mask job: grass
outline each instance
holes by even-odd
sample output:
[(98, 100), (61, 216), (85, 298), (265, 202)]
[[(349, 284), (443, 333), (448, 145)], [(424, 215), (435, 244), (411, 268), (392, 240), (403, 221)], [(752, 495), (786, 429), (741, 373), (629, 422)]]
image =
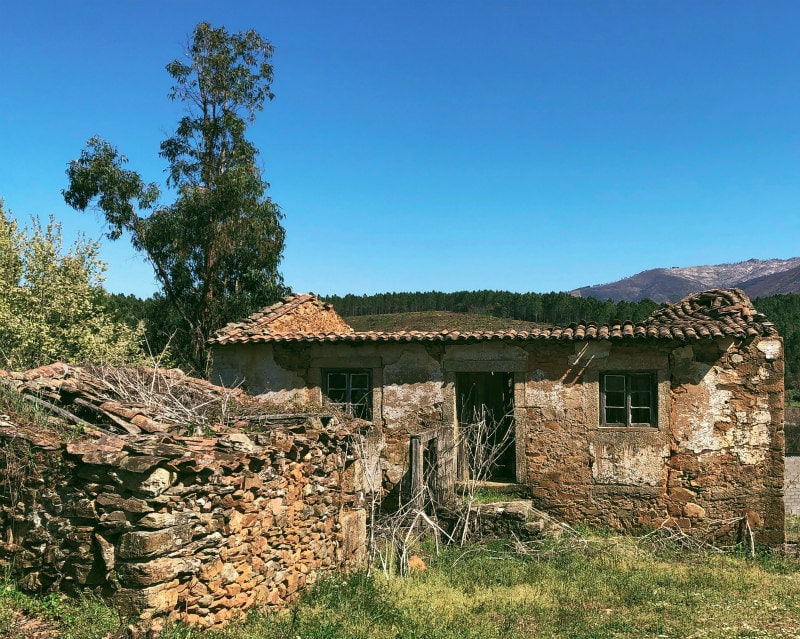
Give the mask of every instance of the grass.
[(47, 428), (49, 424), (46, 413), (41, 408), (30, 403), (24, 400), (23, 396), (16, 390), (12, 388), (0, 378), (0, 415), (5, 415), (14, 419), (15, 424), (20, 425), (26, 425), (35, 428)]
[(471, 331), (500, 331), (513, 329), (519, 331), (530, 331), (545, 325), (507, 318), (502, 318), (484, 315), (438, 311), (430, 311), (345, 317), (345, 321), (356, 331), (396, 332), (401, 331), (440, 331), (444, 329), (451, 331), (457, 330), (462, 332)]
[(53, 441), (59, 441), (71, 439), (83, 433), (82, 427), (72, 425), (55, 416), (46, 408), (26, 400), (22, 394), (12, 387), (0, 377), (0, 420), (7, 419), (13, 423), (16, 430), (32, 435), (34, 439), (49, 439)]
[(785, 527), (786, 541), (792, 543), (800, 543), (800, 515), (787, 514), (785, 520)]
[(406, 578), (358, 575), (328, 578), (306, 594), (293, 609), (279, 613), (259, 613), (217, 634), (176, 627), (167, 631), (164, 639), (275, 639), (287, 637), (307, 639), (358, 638), (558, 638), (581, 639), (652, 637), (661, 638), (797, 637), (800, 624), (800, 564), (795, 560), (765, 554), (756, 559), (719, 554), (665, 555), (630, 538), (598, 537), (585, 544), (535, 556), (519, 556), (506, 546), (451, 550), (438, 557), (428, 557), (429, 569)]
[(691, 556), (669, 560), (644, 551), (632, 541), (615, 539), (593, 543), (591, 552), (574, 550), (551, 555), (546, 561), (519, 556), (502, 547), (466, 551), (451, 551), (431, 560), (428, 570), (404, 579), (358, 576), (328, 578), (306, 594), (294, 609), (276, 614), (259, 614), (221, 633), (204, 633), (176, 627), (165, 634), (166, 639), (267, 639), (298, 636), (303, 639), (362, 638), (556, 638), (585, 639), (651, 637), (663, 638), (796, 637), (800, 620), (800, 604), (795, 596), (800, 583), (800, 567), (796, 562), (764, 555), (757, 561), (723, 555)]
[[(328, 577), (305, 594), (293, 608), (279, 612), (257, 612), (217, 633), (180, 626), (167, 627), (161, 639), (305, 639), (540, 638), (591, 639), (640, 637), (710, 639), (736, 637), (797, 638), (800, 625), (800, 561), (766, 553), (754, 558), (714, 553), (679, 553), (662, 545), (647, 546), (642, 540), (615, 536), (590, 536), (579, 543), (567, 540), (548, 542), (535, 554), (519, 554), (506, 544), (448, 550), (437, 557), (427, 553), (428, 569), (404, 578), (362, 574)], [(0, 588), (0, 637), (25, 636), (2, 633), (21, 609), (47, 622), (54, 632), (49, 637), (90, 639), (108, 636), (120, 626), (116, 613), (95, 600), (64, 601), (54, 595), (37, 599), (22, 594), (7, 580)]]
[(24, 637), (32, 637), (68, 639), (106, 639), (121, 628), (121, 621), (116, 611), (97, 598), (87, 596), (75, 599), (69, 599), (56, 593), (52, 593), (42, 596), (32, 596), (21, 592), (13, 581), (6, 576), (0, 579), (0, 639), (18, 639)]
[[(479, 486), (472, 495), (472, 505), (480, 505), (511, 501), (521, 498), (519, 490), (509, 490), (488, 485), (486, 486)], [(462, 499), (466, 504), (468, 497), (469, 486), (457, 486), (457, 491), (462, 492)]]

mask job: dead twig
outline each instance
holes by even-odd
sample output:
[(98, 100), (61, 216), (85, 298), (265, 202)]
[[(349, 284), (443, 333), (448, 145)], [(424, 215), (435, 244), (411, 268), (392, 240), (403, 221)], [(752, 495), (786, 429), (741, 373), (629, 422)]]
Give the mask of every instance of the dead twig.
[(92, 424), (80, 418), (69, 411), (33, 395), (25, 394), (22, 396), (24, 400), (34, 403), (63, 418), (70, 422), (82, 427), (97, 428)]

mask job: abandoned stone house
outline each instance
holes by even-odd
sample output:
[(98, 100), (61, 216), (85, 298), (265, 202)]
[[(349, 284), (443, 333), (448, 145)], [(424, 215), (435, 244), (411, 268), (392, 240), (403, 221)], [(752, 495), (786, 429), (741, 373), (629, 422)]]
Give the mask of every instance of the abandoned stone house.
[(214, 383), (242, 384), (248, 392), (280, 400), (330, 403), (372, 423), (381, 454), (381, 482), (387, 492), (405, 486), (429, 466), (443, 491), (470, 475), (469, 458), (460, 442), (478, 413), (491, 421), (493, 436), (507, 443), (490, 472), (490, 480), (514, 485), (533, 500), (535, 506), (563, 520), (634, 530), (668, 523), (686, 528), (705, 527), (738, 520), (751, 527), (759, 544), (778, 545), (784, 540), (783, 347), (776, 330), (739, 289), (706, 291), (659, 309), (645, 322), (582, 323), (523, 332), (354, 332), (331, 307), (310, 294), (296, 295), (221, 329), (211, 341)]

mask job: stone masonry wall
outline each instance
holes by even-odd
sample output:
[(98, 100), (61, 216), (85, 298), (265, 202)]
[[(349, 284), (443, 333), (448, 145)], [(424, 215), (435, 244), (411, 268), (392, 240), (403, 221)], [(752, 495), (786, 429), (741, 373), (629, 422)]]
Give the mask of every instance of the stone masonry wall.
[[(641, 529), (666, 523), (688, 529), (716, 530), (734, 536), (746, 520), (761, 545), (781, 545), (784, 537), (783, 482), (783, 370), (782, 347), (779, 339), (738, 342), (728, 339), (669, 348), (610, 344), (551, 351), (549, 356), (532, 355), (526, 385), (524, 417), (527, 480), (536, 506), (566, 521), (609, 525), (623, 529)], [(610, 370), (650, 370), (657, 371), (659, 406), (656, 428), (603, 428), (599, 426), (598, 373)]]
[(800, 456), (786, 456), (785, 461), (784, 503), (787, 514), (795, 515), (800, 514)]
[(372, 421), (380, 440), (380, 482), (386, 491), (396, 492), (408, 482), (410, 438), (412, 434), (442, 425), (451, 426), (451, 416), (454, 412), (454, 387), (444, 382), (441, 362), (443, 351), (442, 347), (430, 348), (416, 344), (363, 344), (355, 345), (333, 344), (235, 344), (214, 348), (212, 380), (231, 386), (243, 382), (248, 392), (276, 401), (298, 400), (313, 404), (324, 404), (322, 371), (327, 368), (359, 368), (371, 371), (373, 383), (372, 404)]
[[(373, 424), (381, 435), (380, 452), (383, 488), (396, 487), (409, 479), (409, 440), (413, 434), (437, 428), (457, 429), (456, 386), (458, 372), (508, 372), (513, 376), (517, 483), (525, 486), (536, 507), (566, 522), (610, 526), (624, 530), (641, 530), (667, 523), (687, 529), (725, 529), (724, 521), (737, 520), (727, 531), (747, 521), (760, 544), (779, 545), (784, 539), (783, 462), (783, 352), (780, 338), (752, 338), (745, 341), (729, 338), (688, 341), (539, 341), (522, 344), (488, 343), (429, 346), (418, 344), (316, 344), (274, 347), (274, 357), (248, 360), (255, 368), (231, 370), (244, 379), (257, 378), (269, 368), (273, 383), (266, 396), (302, 390), (321, 400), (321, 371), (328, 367), (366, 368), (373, 372)], [(658, 402), (656, 426), (641, 428), (605, 428), (600, 425), (599, 376), (605, 371), (651, 371), (656, 374)], [(220, 371), (236, 359), (237, 349), (219, 350)]]
[(153, 435), (88, 437), (58, 445), (22, 435), (9, 424), (0, 423), (3, 481), (0, 497), (0, 564), (13, 567), (27, 589), (95, 590), (101, 592), (142, 623), (157, 628), (167, 619), (208, 627), (219, 627), (245, 610), (260, 604), (283, 605), (324, 571), (360, 566), (364, 558), (365, 518), (355, 486), (358, 462), (348, 451), (348, 432), (322, 427), (317, 419), (302, 425), (251, 435), (234, 433), (211, 438)]

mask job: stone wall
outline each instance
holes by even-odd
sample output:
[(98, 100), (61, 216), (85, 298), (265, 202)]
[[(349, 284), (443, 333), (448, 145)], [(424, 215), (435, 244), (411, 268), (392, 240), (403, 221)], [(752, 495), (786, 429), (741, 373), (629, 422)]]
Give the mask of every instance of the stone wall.
[(408, 479), (410, 438), (412, 434), (444, 424), (451, 425), (455, 412), (453, 380), (445, 381), (442, 366), (443, 348), (413, 344), (265, 344), (257, 343), (219, 346), (214, 347), (212, 381), (226, 385), (241, 384), (248, 392), (273, 401), (293, 400), (308, 404), (324, 404), (322, 372), (327, 368), (347, 367), (370, 370), (373, 382), (372, 406), (373, 424), (380, 442), (382, 484), (387, 491), (396, 492)]
[(800, 456), (786, 456), (785, 461), (784, 502), (787, 515), (788, 514), (796, 515), (800, 514)]
[(800, 407), (786, 407), (785, 412), (785, 429), (786, 435), (784, 493), (784, 502), (787, 514), (800, 515)]
[(255, 605), (283, 605), (327, 570), (359, 567), (365, 558), (365, 518), (356, 484), (359, 461), (352, 455), (349, 432), (311, 417), (301, 423), (249, 435), (233, 433), (208, 438), (171, 435), (94, 436), (58, 445), (24, 433), (7, 423), (0, 423), (0, 443), (3, 484), (0, 499), (0, 564), (13, 567), (27, 589), (95, 590), (109, 596), (124, 611), (157, 628), (167, 619), (216, 628)]
[[(538, 507), (568, 522), (584, 522), (634, 530), (668, 523), (685, 529), (698, 528), (736, 534), (738, 524), (749, 522), (758, 542), (769, 546), (783, 544), (783, 363), (780, 339), (741, 342), (725, 339), (675, 347), (612, 343), (577, 346), (572, 354), (567, 346), (545, 358), (531, 357), (525, 392), (526, 480)], [(603, 428), (599, 425), (599, 372), (613, 370), (653, 370), (658, 374), (658, 422), (655, 428)], [(739, 523), (724, 523), (739, 518)]]

